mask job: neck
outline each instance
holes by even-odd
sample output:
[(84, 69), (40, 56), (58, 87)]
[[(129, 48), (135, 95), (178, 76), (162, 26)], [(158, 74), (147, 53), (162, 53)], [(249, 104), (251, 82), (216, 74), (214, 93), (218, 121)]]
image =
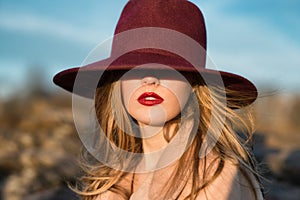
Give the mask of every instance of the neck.
[(139, 124), (142, 138), (143, 152), (146, 156), (144, 158), (143, 162), (143, 166), (147, 169), (152, 169), (156, 166), (160, 159), (161, 155), (164, 151), (160, 152), (162, 153), (153, 153), (163, 149), (168, 145), (168, 141), (165, 138), (165, 134), (168, 135), (172, 134), (175, 130), (176, 124), (172, 125), (171, 124), (171, 128), (168, 128), (167, 132), (168, 133), (164, 132), (164, 127), (162, 126), (152, 126), (143, 124)]
[(169, 142), (165, 139), (165, 135), (173, 135), (174, 129), (175, 131), (176, 124), (171, 125), (171, 127), (166, 130), (168, 132), (164, 132), (164, 127), (162, 126), (154, 126), (142, 124), (139, 124), (140, 126), (141, 135), (143, 139), (142, 141), (144, 154), (145, 153), (149, 153), (157, 151), (165, 147), (168, 143)]

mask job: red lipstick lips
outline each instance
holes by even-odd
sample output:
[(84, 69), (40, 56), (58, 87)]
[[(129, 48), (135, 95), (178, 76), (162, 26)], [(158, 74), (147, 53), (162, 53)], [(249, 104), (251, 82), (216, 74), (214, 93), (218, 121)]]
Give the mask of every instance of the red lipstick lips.
[(142, 104), (143, 105), (147, 106), (151, 106), (159, 104), (163, 102), (165, 100), (157, 94), (153, 92), (147, 92), (143, 93), (138, 99), (138, 102)]

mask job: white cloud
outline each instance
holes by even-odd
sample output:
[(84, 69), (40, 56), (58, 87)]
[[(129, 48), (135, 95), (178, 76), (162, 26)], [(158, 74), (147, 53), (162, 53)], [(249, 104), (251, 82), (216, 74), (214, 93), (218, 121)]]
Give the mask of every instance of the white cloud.
[(93, 30), (88, 30), (84, 27), (77, 27), (71, 24), (61, 21), (56, 20), (42, 16), (31, 14), (33, 13), (20, 12), (16, 12), (12, 13), (8, 12), (0, 12), (0, 29), (12, 31), (19, 31), (27, 33), (45, 34), (50, 36), (59, 38), (67, 40), (86, 45), (96, 44), (99, 40), (99, 33)]

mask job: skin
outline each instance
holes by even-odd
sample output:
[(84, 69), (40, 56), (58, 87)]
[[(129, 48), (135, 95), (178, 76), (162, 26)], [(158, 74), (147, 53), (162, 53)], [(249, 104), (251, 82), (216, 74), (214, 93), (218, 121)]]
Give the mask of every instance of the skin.
[[(165, 123), (179, 115), (189, 99), (192, 89), (189, 83), (182, 75), (177, 72), (172, 71), (164, 72), (154, 72), (148, 73), (136, 71), (133, 70), (126, 73), (121, 80), (121, 89), (124, 105), (127, 111), (138, 123), (143, 139), (143, 147), (144, 153), (152, 152), (160, 149), (164, 147), (168, 144), (164, 137), (162, 129)], [(145, 92), (154, 92), (165, 100), (160, 104), (152, 106), (145, 106), (138, 102), (138, 98)], [(169, 130), (173, 130), (172, 126)]]
[[(143, 140), (143, 147), (144, 153), (152, 152), (168, 145), (167, 141), (164, 139), (162, 129), (165, 123), (178, 115), (187, 102), (192, 90), (188, 82), (177, 74), (169, 74), (168, 79), (166, 76), (157, 74), (146, 74), (141, 75), (136, 73), (130, 74), (130, 73), (121, 78), (121, 90), (124, 104), (127, 111), (138, 123), (141, 129)], [(201, 190), (197, 196), (197, 200), (237, 200), (241, 199), (250, 200), (256, 199), (248, 183), (236, 166), (226, 160), (224, 168), (220, 175), (205, 190)], [(131, 195), (130, 200), (137, 200), (141, 199), (150, 200), (157, 194), (164, 190), (165, 186), (171, 178), (172, 172), (175, 170), (176, 162), (164, 168), (160, 169), (153, 172), (134, 174), (133, 194)], [(140, 104), (137, 100), (140, 95), (145, 92), (154, 92), (163, 98), (164, 102), (158, 105), (152, 106), (145, 106)], [(133, 173), (129, 173), (117, 184), (130, 191), (133, 177)], [(98, 196), (97, 200), (116, 199), (122, 199), (118, 194), (108, 191)], [(189, 193), (192, 186), (191, 177), (187, 177), (188, 183), (184, 186), (182, 196), (179, 200), (184, 199)], [(211, 160), (215, 158), (212, 152), (207, 157), (208, 167)], [(213, 166), (206, 176), (212, 175), (217, 166)], [(199, 170), (203, 172), (203, 163), (199, 162)], [(153, 163), (153, 159), (145, 162)], [(170, 132), (173, 131), (171, 126)], [(178, 188), (179, 191), (183, 188)]]
[[(242, 199), (249, 200), (254, 200), (255, 196), (250, 187), (244, 176), (240, 173), (237, 167), (233, 164), (227, 161), (221, 174), (215, 179), (213, 183), (207, 186), (205, 190), (200, 191), (196, 199), (197, 200), (238, 200)], [(155, 194), (164, 189), (165, 184), (169, 181), (171, 174), (172, 170), (174, 170), (175, 165), (171, 165), (167, 167), (151, 173), (143, 174), (135, 174), (134, 189), (133, 193), (130, 198), (130, 200), (137, 200), (141, 199), (148, 200), (152, 200)], [(117, 194), (108, 191), (98, 196), (97, 200), (119, 200), (122, 198)], [(130, 190), (132, 177), (132, 174), (128, 174), (126, 177), (119, 182), (119, 185)], [(183, 189), (182, 197), (177, 200), (183, 200), (188, 194), (192, 186), (191, 180)], [(259, 190), (257, 189), (258, 200), (262, 200), (263, 198)], [(253, 175), (250, 174), (257, 188), (259, 188), (258, 185), (255, 181)], [(208, 161), (212, 159), (214, 155), (210, 154), (208, 156)], [(211, 171), (210, 169), (211, 174), (208, 173), (208, 176), (212, 175), (213, 170), (218, 166), (214, 166)], [(203, 165), (200, 160), (200, 171), (203, 171)]]
[[(168, 79), (160, 75), (159, 73), (155, 75), (150, 74), (146, 74), (141, 77), (133, 77), (130, 73), (136, 73), (134, 72), (130, 72), (122, 77), (121, 83), (121, 87), (124, 105), (130, 115), (138, 121), (141, 126), (147, 125), (150, 126), (163, 126), (165, 122), (166, 122), (176, 117), (181, 111), (187, 102), (191, 92), (191, 87), (184, 77), (178, 74), (172, 73), (169, 74)], [(147, 106), (140, 104), (137, 100), (141, 94), (146, 92), (154, 92), (163, 98), (165, 100), (160, 104), (152, 106)]]

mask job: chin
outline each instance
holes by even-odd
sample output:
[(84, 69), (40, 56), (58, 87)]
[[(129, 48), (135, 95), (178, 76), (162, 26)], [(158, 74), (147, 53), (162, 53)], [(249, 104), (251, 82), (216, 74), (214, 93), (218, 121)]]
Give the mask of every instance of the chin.
[(147, 120), (137, 120), (138, 124), (140, 125), (155, 126), (160, 127), (165, 125), (166, 121), (158, 121), (156, 120), (152, 121), (149, 119)]

